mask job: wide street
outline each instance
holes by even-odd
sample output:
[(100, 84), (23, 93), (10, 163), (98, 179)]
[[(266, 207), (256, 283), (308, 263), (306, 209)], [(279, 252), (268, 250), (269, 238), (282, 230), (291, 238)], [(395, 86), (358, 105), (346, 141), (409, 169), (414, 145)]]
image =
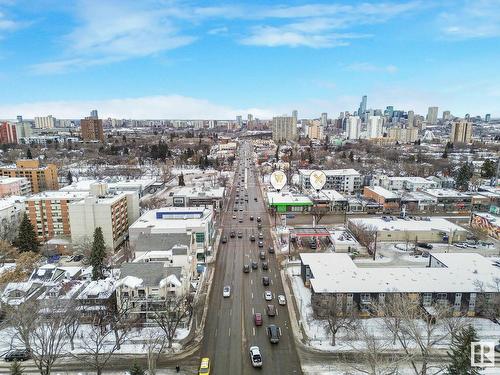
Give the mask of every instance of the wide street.
[[(300, 365), (287, 310), (289, 301), (286, 306), (278, 305), (277, 296), (284, 293), (275, 254), (269, 254), (268, 249), (272, 243), (269, 222), (259, 184), (253, 167), (250, 147), (247, 143), (240, 151), (240, 157), (227, 206), (221, 220), (223, 236), (227, 236), (227, 243), (219, 245), (211, 294), (209, 298), (209, 308), (200, 357), (210, 357), (213, 374), (249, 374), (258, 371), (263, 374), (301, 374)], [(255, 345), (259, 347), (263, 358), (263, 367), (255, 370), (250, 363), (249, 348)], [(279, 343), (271, 344), (265, 330), (269, 324), (276, 324), (282, 329)], [(257, 217), (261, 217), (264, 247), (258, 248), (258, 240)], [(259, 250), (264, 250), (269, 264), (269, 270), (263, 270), (259, 258)], [(274, 318), (266, 316), (266, 308), (268, 304), (276, 305), (277, 314)], [(263, 317), (263, 326), (255, 326), (253, 315), (259, 311)], [(250, 265), (252, 261), (258, 262), (258, 269), (251, 269), (249, 273), (242, 272), (244, 264)], [(223, 298), (223, 288), (227, 285), (231, 287), (231, 297)], [(264, 293), (267, 289), (273, 293), (273, 301), (265, 301)], [(241, 232), (243, 238), (230, 238), (230, 231)], [(261, 279), (267, 275), (271, 282), (269, 286), (264, 287)], [(250, 241), (251, 234), (256, 236), (255, 242)], [(245, 201), (245, 187), (248, 194), (248, 202)], [(250, 216), (254, 216), (254, 220), (250, 220)], [(244, 219), (239, 223), (240, 218)]]

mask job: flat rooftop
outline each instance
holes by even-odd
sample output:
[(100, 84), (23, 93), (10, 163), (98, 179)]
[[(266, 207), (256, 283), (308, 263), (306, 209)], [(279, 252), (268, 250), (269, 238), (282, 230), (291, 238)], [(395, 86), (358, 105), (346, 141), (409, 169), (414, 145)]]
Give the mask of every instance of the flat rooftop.
[(370, 190), (386, 199), (396, 199), (400, 198), (398, 194), (395, 193), (380, 186), (376, 186), (370, 187), (365, 187), (365, 188)]
[[(323, 170), (323, 171), (326, 175), (327, 176), (338, 176), (349, 175), (353, 175), (360, 176), (359, 172), (354, 169), (350, 168), (352, 169), (341, 169)], [(311, 169), (299, 169), (299, 174), (308, 175), (309, 175), (315, 170)]]
[(317, 293), (379, 293), (402, 292), (441, 292), (445, 293), (464, 292), (479, 292), (481, 283), (485, 292), (497, 292), (495, 280), (500, 277), (500, 268), (493, 265), (491, 261), (479, 254), (465, 253), (432, 254), (430, 260), (433, 257), (446, 266), (425, 268), (417, 267), (382, 267), (360, 268), (354, 263), (348, 254), (334, 253), (303, 253), (299, 255), (303, 263), (309, 266), (314, 277), (310, 279), (312, 289)]
[(213, 198), (224, 198), (225, 187), (211, 187), (197, 186), (191, 187), (187, 186), (181, 188), (174, 192), (174, 196), (183, 196), (195, 198), (202, 198), (206, 197)]
[(270, 205), (277, 204), (287, 204), (291, 205), (295, 204), (308, 205), (314, 205), (310, 198), (304, 195), (294, 195), (288, 192), (267, 192), (268, 201)]
[(422, 220), (417, 221), (415, 220), (406, 220), (398, 218), (387, 221), (381, 218), (353, 218), (348, 220), (356, 225), (362, 224), (375, 227), (377, 231), (426, 231), (440, 231), (448, 233), (451, 231), (456, 231), (463, 232), (467, 230), (443, 218), (435, 217), (430, 217), (428, 221)]
[(436, 198), (446, 197), (451, 198), (463, 198), (470, 197), (470, 195), (465, 194), (454, 189), (428, 189), (424, 190), (424, 192), (429, 195)]
[(49, 199), (54, 200), (79, 200), (83, 199), (89, 195), (89, 192), (77, 191), (72, 192), (60, 191), (46, 191), (30, 196), (26, 201), (41, 200), (45, 200)]
[(153, 229), (170, 229), (203, 226), (205, 222), (212, 215), (212, 209), (200, 207), (165, 207), (148, 211), (132, 224), (129, 229), (139, 229), (149, 227)]

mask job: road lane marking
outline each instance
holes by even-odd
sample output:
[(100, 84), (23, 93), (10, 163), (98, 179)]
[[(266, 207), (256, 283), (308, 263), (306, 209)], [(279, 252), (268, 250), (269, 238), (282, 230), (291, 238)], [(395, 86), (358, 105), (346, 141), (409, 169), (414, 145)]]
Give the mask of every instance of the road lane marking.
[(229, 326), (229, 338), (231, 335), (231, 328)]
[(276, 311), (276, 316), (279, 316), (279, 312), (277, 308)]
[(253, 327), (253, 336), (255, 336), (256, 332), (255, 331), (255, 327)]
[(254, 298), (253, 293), (252, 291), (251, 296), (252, 300)]
[(256, 314), (255, 313), (253, 306), (252, 309), (252, 315)]
[(228, 315), (232, 316), (232, 309), (230, 309), (230, 314)]
[(215, 336), (217, 336), (217, 331), (218, 331), (216, 326), (215, 332)]
[(253, 279), (251, 279), (251, 285), (253, 285)]

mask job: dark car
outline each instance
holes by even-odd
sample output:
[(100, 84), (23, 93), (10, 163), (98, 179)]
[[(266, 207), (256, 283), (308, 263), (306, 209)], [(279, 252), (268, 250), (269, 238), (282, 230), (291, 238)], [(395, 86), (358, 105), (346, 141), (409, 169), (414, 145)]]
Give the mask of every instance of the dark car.
[(17, 361), (23, 361), (27, 360), (31, 358), (31, 354), (29, 350), (27, 349), (14, 349), (7, 353), (4, 358), (6, 362)]
[(275, 252), (274, 248), (271, 244), (269, 247), (269, 252), (270, 254), (274, 254)]
[(262, 262), (262, 270), (267, 270), (269, 269), (268, 262), (264, 262), (266, 261)]
[(261, 223), (259, 222), (261, 222), (261, 217), (257, 217), (257, 222)]
[(223, 243), (227, 243), (227, 236), (223, 236), (221, 242)]
[(254, 220), (254, 216), (250, 216), (250, 221), (253, 221)]
[(239, 237), (237, 238), (242, 238), (243, 235), (241, 231), (239, 231), (237, 236)]
[(266, 276), (262, 278), (262, 282), (264, 286), (269, 286), (270, 284), (270, 278)]
[(281, 332), (280, 328), (276, 325), (272, 324), (274, 325), (269, 325), (267, 328), (267, 333), (269, 337), (270, 342), (273, 343), (278, 343), (280, 338)]
[(250, 266), (247, 264), (246, 263), (243, 267), (243, 272), (245, 273), (249, 273), (250, 271)]
[(274, 305), (267, 305), (266, 310), (267, 315), (271, 317), (277, 316), (276, 315), (276, 306)]
[(422, 242), (420, 242), (416, 244), (418, 245), (416, 246), (420, 247), (430, 250), (434, 247), (430, 244)]
[(256, 203), (258, 201), (257, 197), (255, 197), (254, 200)]
[(230, 237), (232, 238), (235, 238), (236, 234), (235, 231), (231, 231), (230, 233)]
[(252, 261), (251, 266), (253, 270), (254, 268), (254, 270), (258, 269), (258, 263), (256, 261)]

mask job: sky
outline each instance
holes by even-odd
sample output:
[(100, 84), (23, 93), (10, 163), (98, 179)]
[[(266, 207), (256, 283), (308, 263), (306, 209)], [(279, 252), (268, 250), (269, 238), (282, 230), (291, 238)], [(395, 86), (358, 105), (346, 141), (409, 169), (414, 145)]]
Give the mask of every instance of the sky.
[(382, 1), (274, 1), (222, 2), (158, 0), (0, 0), (0, 118), (14, 118), (19, 115), (29, 118), (51, 114), (59, 118), (80, 118), (95, 108), (103, 118), (203, 118), (230, 119), (250, 113), (259, 118), (268, 118), (298, 110), (300, 118), (314, 118), (326, 111), (330, 117), (337, 117), (340, 111), (356, 111), (362, 95), (368, 95), (368, 108), (384, 108), (390, 105), (402, 110), (412, 110), (425, 115), (429, 106), (438, 106), (440, 115), (444, 109), (457, 116), (491, 114), (500, 118), (500, 0)]

